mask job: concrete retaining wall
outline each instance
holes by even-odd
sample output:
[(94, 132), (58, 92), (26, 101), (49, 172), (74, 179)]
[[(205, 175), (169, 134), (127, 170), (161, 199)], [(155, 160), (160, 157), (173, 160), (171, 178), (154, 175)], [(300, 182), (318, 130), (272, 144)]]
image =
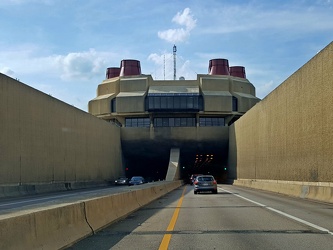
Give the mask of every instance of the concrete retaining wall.
[[(332, 200), (332, 190), (326, 186), (319, 187), (325, 183), (333, 184), (333, 170), (332, 166), (333, 158), (333, 114), (332, 110), (333, 96), (333, 42), (332, 42), (292, 75), (260, 102), (258, 103), (238, 120), (233, 125), (229, 130), (229, 169), (237, 168), (233, 173), (239, 181), (235, 183), (286, 193), (291, 192), (288, 188), (296, 189), (295, 193), (298, 197), (308, 186), (309, 192), (303, 197), (322, 197), (324, 201)], [(319, 185), (303, 185), (298, 183), (316, 183)], [(280, 184), (284, 181), (292, 182), (286, 186)], [(279, 181), (273, 185), (274, 181)]]
[(161, 185), (149, 187), (149, 185), (142, 189), (81, 201), (71, 204), (65, 204), (54, 206), (50, 206), (36, 210), (29, 210), (13, 213), (9, 215), (0, 215), (0, 249), (17, 250), (24, 249), (60, 249), (69, 246), (120, 219), (124, 217), (145, 205), (175, 189), (183, 185), (181, 181), (160, 183)]
[(0, 197), (23, 194), (47, 192), (54, 190), (63, 190), (88, 186), (93, 183), (102, 183), (106, 181), (113, 180), (123, 174), (122, 157), (120, 142), (120, 128), (91, 115), (26, 85), (0, 73)]
[(239, 179), (234, 181), (234, 185), (243, 186), (263, 190), (279, 193), (285, 195), (301, 198), (327, 202), (329, 203), (333, 203), (333, 183), (324, 183), (302, 182), (283, 181), (271, 180), (255, 180), (243, 179)]

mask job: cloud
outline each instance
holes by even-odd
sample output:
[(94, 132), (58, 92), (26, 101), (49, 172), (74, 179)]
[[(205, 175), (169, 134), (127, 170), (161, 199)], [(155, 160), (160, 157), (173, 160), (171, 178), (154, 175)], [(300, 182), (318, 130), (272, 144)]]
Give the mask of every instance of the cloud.
[[(156, 81), (157, 80), (172, 80), (174, 76), (174, 67), (173, 54), (169, 53), (159, 54), (155, 53), (148, 55), (148, 60), (153, 62), (154, 64), (155, 62), (155, 69), (153, 74), (152, 74)], [(177, 57), (176, 66), (176, 77), (178, 80), (180, 76), (186, 77), (184, 78), (188, 80), (192, 79), (196, 79), (196, 75), (198, 74), (192, 70), (191, 69), (191, 64), (190, 60), (188, 60), (184, 61), (182, 57)]]
[(99, 54), (93, 49), (86, 52), (82, 52), (70, 53), (65, 56), (60, 55), (55, 57), (55, 64), (61, 71), (61, 78), (65, 80), (74, 79), (74, 78), (79, 79), (89, 79), (95, 76), (100, 74), (100, 72), (106, 68), (107, 63), (105, 58)]
[(112, 66), (112, 61), (116, 60), (117, 65), (120, 61), (118, 54), (106, 51), (96, 51), (94, 48), (86, 51), (72, 52), (65, 54), (44, 55), (46, 52), (41, 48), (34, 46), (24, 45), (26, 46), (12, 47), (8, 47), (6, 51), (0, 51), (0, 58), (3, 60), (0, 63), (0, 70), (5, 74), (19, 78), (23, 81), (30, 76), (46, 76), (67, 81), (74, 80), (90, 80), (96, 77), (102, 77), (105, 73), (106, 68)]
[(181, 25), (183, 25), (187, 28), (185, 29), (191, 31), (196, 25), (196, 20), (193, 19), (193, 15), (191, 15), (191, 11), (189, 8), (185, 8), (183, 12), (183, 13), (178, 12), (174, 17), (172, 20), (172, 21)]
[(196, 24), (196, 20), (194, 19), (190, 9), (186, 7), (182, 13), (179, 12), (173, 17), (172, 22), (176, 22), (175, 23), (185, 27), (186, 28), (170, 29), (158, 32), (158, 37), (171, 43), (183, 42), (184, 41), (190, 36), (191, 31), (195, 28)]
[(204, 20), (201, 23), (203, 27), (199, 30), (204, 34), (226, 34), (252, 32), (268, 32), (276, 34), (277, 32), (281, 31), (289, 36), (296, 36), (299, 34), (308, 34), (309, 32), (322, 31), (331, 31), (333, 27), (331, 11), (332, 3), (330, 0), (319, 0), (322, 4), (312, 6), (296, 4), (298, 5), (289, 4), (287, 5), (282, 5), (278, 8), (268, 8), (264, 5), (241, 5), (243, 6), (228, 5), (212, 10), (201, 10), (202, 13), (197, 13), (200, 15), (209, 15), (210, 19), (203, 24)]
[(14, 77), (15, 76), (15, 72), (13, 71), (8, 67), (2, 67), (4, 68), (0, 69), (0, 73), (7, 75), (11, 77)]
[(148, 57), (148, 60), (152, 61), (156, 64), (161, 65), (163, 65), (164, 61), (164, 55), (159, 55), (155, 53), (152, 54), (151, 53)]
[(266, 82), (262, 84), (257, 84), (256, 89), (256, 96), (262, 99), (263, 98), (269, 94), (274, 89), (279, 85), (272, 80), (268, 81), (270, 82)]

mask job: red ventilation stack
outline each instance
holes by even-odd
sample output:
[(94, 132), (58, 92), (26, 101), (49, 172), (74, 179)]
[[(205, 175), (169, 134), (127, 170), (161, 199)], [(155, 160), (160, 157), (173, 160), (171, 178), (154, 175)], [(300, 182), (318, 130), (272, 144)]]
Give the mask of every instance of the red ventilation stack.
[(141, 70), (140, 61), (136, 60), (122, 60), (121, 63), (120, 72), (120, 76), (126, 76), (141, 75)]
[(231, 76), (238, 77), (246, 79), (245, 67), (241, 66), (234, 66), (230, 67), (230, 74)]
[(208, 70), (210, 75), (230, 75), (229, 72), (229, 64), (227, 59), (211, 59), (209, 62), (209, 70)]
[(108, 69), (107, 67), (106, 74), (106, 79), (109, 79), (114, 77), (118, 77), (120, 73), (120, 68), (118, 67), (109, 67)]

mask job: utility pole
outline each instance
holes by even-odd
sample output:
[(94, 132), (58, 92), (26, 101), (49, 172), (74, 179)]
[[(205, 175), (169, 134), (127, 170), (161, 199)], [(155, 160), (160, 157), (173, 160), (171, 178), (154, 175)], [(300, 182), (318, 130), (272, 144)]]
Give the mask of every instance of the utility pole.
[(176, 55), (177, 49), (175, 44), (173, 47), (173, 53), (174, 67), (174, 80), (176, 80)]

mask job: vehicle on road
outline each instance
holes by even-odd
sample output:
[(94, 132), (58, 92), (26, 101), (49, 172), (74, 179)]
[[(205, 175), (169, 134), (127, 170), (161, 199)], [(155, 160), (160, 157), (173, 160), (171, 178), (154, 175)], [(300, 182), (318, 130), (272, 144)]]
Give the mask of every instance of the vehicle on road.
[(196, 177), (201, 175), (203, 174), (192, 174), (190, 178), (190, 183), (192, 186), (194, 182), (196, 178)]
[(200, 175), (202, 176), (197, 176), (194, 182), (194, 194), (196, 194), (200, 192), (206, 192), (208, 191), (214, 193), (212, 194), (217, 194), (217, 183), (215, 179), (212, 175)]
[(129, 186), (134, 185), (140, 185), (146, 183), (146, 180), (141, 176), (133, 176), (130, 180), (128, 184)]
[(129, 178), (125, 177), (120, 177), (114, 181), (115, 185), (128, 185), (129, 181)]

